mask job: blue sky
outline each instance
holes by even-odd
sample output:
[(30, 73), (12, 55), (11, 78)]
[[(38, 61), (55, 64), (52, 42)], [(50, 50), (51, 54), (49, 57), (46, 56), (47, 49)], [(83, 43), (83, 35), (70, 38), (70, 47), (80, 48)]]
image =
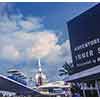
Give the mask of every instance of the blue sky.
[(58, 75), (58, 71), (64, 63), (66, 61), (70, 62), (71, 60), (70, 48), (68, 35), (68, 31), (67, 27), (66, 22), (95, 5), (97, 3), (0, 3), (0, 54), (0, 69), (1, 73), (5, 74), (8, 69), (11, 68), (16, 68), (16, 67), (22, 70), (29, 76), (34, 76), (37, 70), (37, 59), (41, 57), (41, 61), (44, 72), (47, 73), (48, 79), (48, 80), (52, 80), (52, 81), (61, 79)]

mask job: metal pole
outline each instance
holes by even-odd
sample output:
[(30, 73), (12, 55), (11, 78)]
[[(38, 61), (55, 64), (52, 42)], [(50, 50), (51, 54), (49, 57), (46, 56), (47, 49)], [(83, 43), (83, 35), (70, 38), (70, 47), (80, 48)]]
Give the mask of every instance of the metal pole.
[(96, 87), (99, 98), (100, 96), (99, 85), (97, 80), (95, 80)]
[(83, 91), (83, 96), (86, 97), (84, 86), (84, 82), (82, 83)]

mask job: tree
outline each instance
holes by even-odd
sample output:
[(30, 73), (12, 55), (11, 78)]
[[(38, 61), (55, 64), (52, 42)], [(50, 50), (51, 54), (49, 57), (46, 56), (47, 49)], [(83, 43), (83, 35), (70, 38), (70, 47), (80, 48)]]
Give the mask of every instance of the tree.
[(59, 71), (60, 72), (59, 75), (60, 76), (68, 75), (72, 73), (72, 63), (68, 64), (66, 61), (65, 63)]

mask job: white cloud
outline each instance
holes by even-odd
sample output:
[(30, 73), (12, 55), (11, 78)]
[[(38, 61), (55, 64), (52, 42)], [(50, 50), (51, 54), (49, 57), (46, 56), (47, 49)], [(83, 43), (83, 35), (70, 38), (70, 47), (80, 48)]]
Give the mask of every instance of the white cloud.
[[(28, 20), (24, 23), (22, 23), (23, 26), (20, 30), (16, 30), (19, 28), (18, 27), (16, 23), (14, 25), (15, 20), (13, 18), (13, 22), (11, 19), (11, 22), (8, 18), (4, 18), (6, 19), (0, 23), (0, 24), (2, 28), (3, 29), (0, 29), (0, 36), (1, 34), (0, 39), (1, 42), (0, 45), (3, 49), (5, 45), (6, 46), (10, 44), (15, 47), (15, 48), (19, 50), (20, 54), (22, 59), (26, 57), (30, 59), (32, 59), (32, 57), (36, 58), (40, 57), (41, 58), (45, 57), (45, 58), (47, 57), (48, 62), (60, 63), (65, 61), (65, 60), (69, 59), (70, 62), (70, 55), (69, 50), (70, 52), (69, 42), (68, 40), (64, 43), (60, 45), (61, 44), (57, 44), (59, 40), (57, 34), (56, 36), (55, 32), (46, 30), (33, 32), (28, 32), (26, 31), (25, 33), (25, 29), (23, 32), (23, 27), (26, 29), (32, 28), (32, 29), (34, 28), (30, 26), (35, 26), (34, 29), (34, 30), (36, 29), (37, 31), (37, 27), (42, 25), (41, 24), (41, 22), (39, 26), (39, 23), (35, 25)], [(6, 35), (2, 34), (1, 30), (4, 31), (7, 33)], [(19, 19), (16, 19), (20, 22), (23, 21), (23, 19), (22, 21), (20, 17)], [(36, 19), (35, 17), (35, 21), (37, 20), (38, 23), (38, 18)], [(11, 29), (12, 32), (11, 32), (7, 30)], [(15, 29), (16, 31), (17, 32), (13, 32)], [(65, 58), (67, 55), (67, 59)], [(34, 21), (34, 16), (33, 19)], [(26, 18), (29, 19), (31, 18)], [(8, 27), (9, 29), (7, 29)], [(8, 56), (7, 54), (6, 56)], [(32, 18), (31, 19), (32, 21)], [(24, 26), (25, 24), (25, 27)]]
[[(70, 62), (71, 60), (70, 47), (69, 40), (66, 40), (62, 45), (58, 44), (59, 39), (58, 38), (56, 34), (55, 36), (55, 32), (46, 31), (36, 32), (27, 33), (26, 31), (26, 33), (21, 31), (11, 34), (9, 34), (5, 36), (0, 37), (1, 42), (0, 45), (1, 48), (4, 48), (3, 50), (5, 51), (5, 46), (9, 45), (9, 44), (15, 47), (18, 51), (20, 56), (16, 58), (20, 60), (27, 59), (25, 60), (30, 59), (36, 58), (34, 59), (36, 59), (40, 57), (40, 58), (45, 60), (48, 64), (54, 64), (54, 65), (56, 64), (61, 65), (66, 61)], [(8, 52), (6, 53), (9, 53), (9, 55), (4, 53), (0, 52), (0, 54), (5, 55), (3, 56), (7, 56), (6, 59), (7, 57), (10, 61), (10, 56), (8, 56), (11, 54)], [(16, 57), (15, 55), (14, 57)]]
[[(17, 31), (21, 31), (25, 32), (34, 31), (38, 30), (44, 27), (44, 25), (42, 23), (43, 18), (37, 17), (31, 17), (33, 16), (26, 17), (22, 15), (24, 14), (20, 13), (21, 12), (17, 9), (14, 9), (14, 3), (0, 3), (0, 33), (4, 34), (5, 32), (6, 34), (10, 33), (10, 34)], [(11, 13), (13, 12), (13, 8), (15, 13), (16, 11), (16, 14)]]
[(24, 20), (20, 20), (18, 23), (22, 30), (25, 31), (32, 31), (37, 30), (41, 28), (43, 28), (43, 24), (41, 24), (42, 18), (38, 18), (34, 17), (35, 18), (29, 17), (28, 18)]
[[(58, 65), (59, 66), (61, 67), (64, 63), (66, 61), (70, 62), (71, 61), (71, 57), (70, 50), (69, 40), (67, 40), (61, 44), (58, 44), (59, 40), (59, 36), (57, 35), (56, 35), (55, 31), (50, 31), (45, 29), (45, 27), (43, 23), (43, 18), (31, 17), (25, 17), (22, 14), (16, 15), (10, 15), (8, 18), (8, 16), (5, 10), (6, 8), (5, 6), (2, 10), (0, 6), (0, 12), (5, 12), (2, 18), (0, 13), (0, 60), (1, 59), (6, 59), (12, 61), (19, 61), (25, 59), (23, 60), (28, 60), (37, 59), (39, 56), (43, 61), (49, 65), (47, 67), (46, 65), (46, 69), (50, 70), (54, 73), (55, 73), (59, 70), (56, 70)], [(4, 4), (2, 5), (6, 6), (6, 4)], [(23, 20), (23, 16), (24, 18)], [(26, 69), (28, 69), (27, 67)], [(29, 70), (31, 70), (30, 68)], [(48, 67), (49, 66), (49, 69)], [(54, 71), (56, 72), (53, 72)]]
[(63, 65), (67, 60), (68, 63), (72, 62), (71, 54), (70, 49), (70, 45), (69, 40), (66, 40), (63, 44), (59, 45), (60, 44), (56, 44), (55, 46), (45, 58), (45, 60), (50, 64), (52, 64), (57, 65), (55, 64), (59, 65)]
[(17, 28), (16, 21), (14, 20), (10, 19), (8, 12), (12, 12), (13, 5), (10, 3), (4, 3), (6, 2), (2, 3), (4, 2), (0, 3), (0, 33), (3, 33), (1, 34), (5, 33), (9, 33), (17, 30), (18, 26)]
[(36, 17), (38, 18), (34, 17), (29, 17), (24, 20), (23, 17), (24, 16), (20, 14), (15, 16), (16, 15), (11, 15), (10, 17), (6, 14), (2, 15), (4, 16), (0, 16), (0, 33), (7, 33), (5, 34), (10, 33), (11, 35), (11, 33), (19, 31), (27, 32), (31, 31), (35, 31), (40, 29), (44, 27), (42, 23), (41, 24), (42, 18), (40, 18)]
[(38, 32), (35, 36), (34, 34), (35, 39), (34, 40), (36, 41), (33, 41), (32, 51), (32, 55), (35, 57), (43, 57), (49, 54), (54, 47), (55, 49), (56, 43), (58, 40), (57, 41), (57, 36), (52, 32), (46, 31), (42, 31), (44, 32)]
[(2, 57), (4, 59), (16, 60), (20, 57), (20, 53), (19, 52), (15, 47), (11, 45), (6, 45), (8, 46), (4, 46), (1, 51), (0, 54), (1, 52), (1, 56), (0, 57)]
[(3, 33), (1, 34), (6, 33), (10, 33), (16, 31), (18, 28), (16, 24), (16, 21), (10, 20), (6, 17), (1, 20), (0, 21), (0, 33)]

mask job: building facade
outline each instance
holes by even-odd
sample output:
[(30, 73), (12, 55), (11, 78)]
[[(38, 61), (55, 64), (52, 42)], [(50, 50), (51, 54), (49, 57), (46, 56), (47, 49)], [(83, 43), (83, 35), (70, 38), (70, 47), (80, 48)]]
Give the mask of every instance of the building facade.
[(68, 27), (69, 34), (71, 47), (73, 63), (74, 66), (73, 66), (71, 75), (70, 76), (65, 78), (65, 81), (70, 81), (75, 83), (76, 82), (80, 87), (82, 91), (82, 95), (85, 96), (100, 96), (100, 4), (97, 5), (93, 7), (76, 17), (71, 20), (67, 23)]

